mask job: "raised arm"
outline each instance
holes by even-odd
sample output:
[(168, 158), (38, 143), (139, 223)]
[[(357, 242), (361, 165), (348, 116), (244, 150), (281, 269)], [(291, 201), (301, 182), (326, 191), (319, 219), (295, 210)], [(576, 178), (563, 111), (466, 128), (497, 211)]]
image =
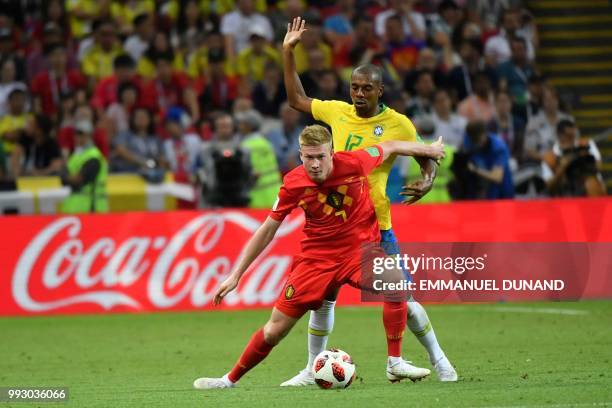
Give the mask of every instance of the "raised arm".
[(272, 240), (281, 223), (269, 217), (268, 217), (249, 240), (243, 249), (229, 277), (221, 284), (214, 297), (214, 304), (218, 305), (226, 295), (236, 288), (242, 276), (251, 264), (269, 244)]
[(296, 70), (294, 54), (293, 53), (294, 48), (300, 40), (302, 33), (306, 30), (305, 25), (305, 20), (302, 20), (301, 17), (296, 17), (288, 26), (287, 32), (283, 42), (283, 56), (284, 80), (288, 101), (291, 107), (305, 113), (311, 114), (311, 107), (312, 99), (306, 95)]

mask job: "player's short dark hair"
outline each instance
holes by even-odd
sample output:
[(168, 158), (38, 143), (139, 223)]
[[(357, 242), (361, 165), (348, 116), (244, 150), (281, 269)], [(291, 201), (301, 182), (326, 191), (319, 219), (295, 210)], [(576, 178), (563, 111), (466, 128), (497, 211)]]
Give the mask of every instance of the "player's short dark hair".
[(378, 82), (379, 84), (383, 84), (383, 72), (380, 67), (373, 64), (364, 64), (357, 67), (353, 70), (353, 75), (357, 74), (364, 75), (368, 76), (373, 82)]
[(115, 70), (123, 68), (128, 68), (132, 69), (135, 67), (135, 63), (133, 59), (130, 55), (126, 54), (119, 54), (113, 61), (113, 67)]
[(568, 119), (562, 119), (557, 125), (557, 134), (560, 135), (566, 132), (565, 131), (565, 130), (571, 128), (575, 128), (576, 126), (574, 122)]

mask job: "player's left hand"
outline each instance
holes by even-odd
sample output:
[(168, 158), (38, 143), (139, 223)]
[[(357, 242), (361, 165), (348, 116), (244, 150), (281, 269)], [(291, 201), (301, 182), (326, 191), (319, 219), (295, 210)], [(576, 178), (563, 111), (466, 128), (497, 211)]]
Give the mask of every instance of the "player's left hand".
[(222, 282), (214, 297), (214, 304), (219, 305), (225, 296), (229, 293), (236, 288), (240, 280), (232, 274), (226, 279)]
[(409, 197), (402, 201), (402, 204), (410, 205), (418, 201), (430, 191), (433, 185), (433, 180), (427, 179), (422, 179), (408, 184), (402, 187), (402, 192), (401, 190), (400, 195)]

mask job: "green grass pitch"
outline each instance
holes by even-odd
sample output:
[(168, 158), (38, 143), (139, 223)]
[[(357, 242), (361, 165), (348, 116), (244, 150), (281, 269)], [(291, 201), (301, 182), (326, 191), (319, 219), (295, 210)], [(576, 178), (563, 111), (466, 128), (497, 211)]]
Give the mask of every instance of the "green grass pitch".
[[(612, 406), (612, 301), (510, 304), (432, 305), (427, 308), (440, 342), (459, 373), (460, 381), (454, 384), (440, 383), (434, 376), (418, 383), (389, 384), (384, 375), (386, 349), (380, 307), (337, 308), (336, 326), (329, 343), (350, 353), (357, 365), (357, 379), (348, 390), (321, 390), (316, 387), (283, 390), (278, 384), (296, 373), (305, 363), (307, 318), (303, 318), (292, 332), (263, 363), (248, 374), (234, 390), (197, 391), (191, 388), (192, 381), (198, 376), (220, 376), (230, 369), (252, 332), (266, 321), (270, 311), (210, 312), (73, 316), (0, 319), (0, 386), (67, 386), (71, 390), (69, 403), (0, 404), (0, 408), (5, 406), (146, 407), (345, 407), (411, 407), (541, 407), (591, 407)], [(421, 366), (429, 367), (425, 351), (408, 332), (404, 345), (404, 357)]]

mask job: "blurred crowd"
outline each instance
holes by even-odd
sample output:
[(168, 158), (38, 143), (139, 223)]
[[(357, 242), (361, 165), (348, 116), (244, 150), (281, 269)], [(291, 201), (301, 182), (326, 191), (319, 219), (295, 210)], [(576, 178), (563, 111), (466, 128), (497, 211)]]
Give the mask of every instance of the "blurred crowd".
[[(434, 189), (425, 200), (444, 201), (463, 199), (553, 196), (589, 196), (605, 194), (600, 174), (601, 156), (593, 142), (582, 138), (573, 118), (555, 90), (537, 70), (533, 62), (538, 51), (538, 31), (531, 14), (518, 0), (339, 0), (335, 1), (269, 0), (51, 0), (0, 1), (0, 189), (11, 189), (19, 176), (58, 175), (76, 191), (93, 182), (104, 184), (107, 172), (138, 173), (150, 183), (162, 182), (169, 171), (177, 181), (193, 183), (199, 192), (196, 202), (182, 202), (183, 207), (247, 206), (268, 208), (274, 201), (282, 175), (300, 163), (297, 136), (310, 121), (286, 104), (280, 48), (288, 22), (298, 15), (306, 19), (308, 28), (295, 51), (297, 69), (308, 97), (350, 101), (348, 85), (352, 68), (370, 62), (384, 67), (384, 103), (411, 118), (425, 141), (441, 135), (449, 147)], [(411, 160), (397, 160), (388, 183), (392, 200), (408, 178), (420, 177)]]

